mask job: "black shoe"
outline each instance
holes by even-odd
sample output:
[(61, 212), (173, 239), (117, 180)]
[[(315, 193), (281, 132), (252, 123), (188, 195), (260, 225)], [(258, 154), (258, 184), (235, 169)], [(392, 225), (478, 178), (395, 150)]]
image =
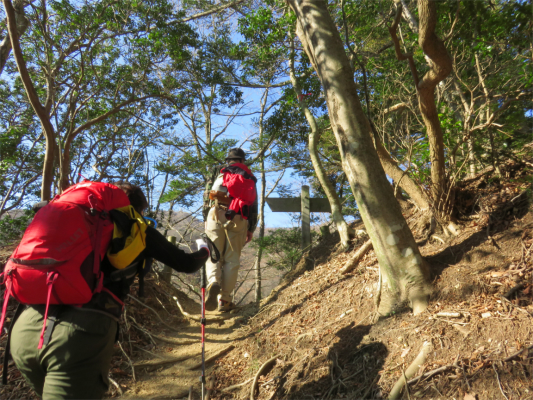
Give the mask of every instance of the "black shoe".
[(205, 309), (208, 311), (214, 311), (217, 309), (218, 303), (218, 293), (219, 295), (221, 289), (219, 284), (217, 282), (213, 282), (208, 285), (206, 290)]

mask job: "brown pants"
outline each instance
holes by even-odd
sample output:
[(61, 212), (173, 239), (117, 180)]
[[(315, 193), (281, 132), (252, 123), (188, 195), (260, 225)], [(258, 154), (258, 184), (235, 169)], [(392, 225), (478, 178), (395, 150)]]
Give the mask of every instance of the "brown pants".
[(229, 224), (225, 230), (222, 225), (228, 222), (224, 214), (226, 210), (218, 209), (218, 222), (215, 216), (215, 208), (213, 207), (209, 212), (206, 223), (206, 234), (212, 240), (219, 251), (221, 257), (218, 263), (207, 262), (206, 267), (208, 284), (217, 281), (221, 287), (221, 294), (220, 299), (226, 301), (232, 301), (232, 291), (234, 290), (238, 275), (240, 264), (240, 256), (246, 240), (248, 222), (237, 214)]

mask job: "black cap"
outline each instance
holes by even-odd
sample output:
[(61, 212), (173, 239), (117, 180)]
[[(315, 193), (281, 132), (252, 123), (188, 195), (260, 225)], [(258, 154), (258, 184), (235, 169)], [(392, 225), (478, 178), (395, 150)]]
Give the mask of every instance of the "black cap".
[(233, 148), (229, 150), (227, 155), (226, 160), (231, 159), (240, 159), (245, 160), (246, 156), (244, 151), (240, 148)]

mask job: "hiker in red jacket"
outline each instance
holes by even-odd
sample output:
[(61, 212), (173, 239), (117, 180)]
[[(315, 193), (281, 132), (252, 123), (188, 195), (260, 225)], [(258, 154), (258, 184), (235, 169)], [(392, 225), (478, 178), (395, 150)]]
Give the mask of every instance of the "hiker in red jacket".
[(236, 307), (232, 301), (232, 293), (235, 287), (240, 266), (240, 257), (242, 249), (252, 238), (257, 224), (258, 214), (256, 180), (249, 168), (244, 164), (245, 154), (241, 148), (234, 148), (229, 150), (226, 160), (227, 165), (215, 167), (211, 178), (207, 183), (204, 198), (204, 210), (205, 232), (220, 252), (221, 257), (219, 263), (214, 263), (209, 260), (206, 264), (207, 282), (208, 282), (205, 307), (208, 311), (216, 310), (218, 304), (218, 311), (227, 312)]
[[(146, 247), (135, 260), (145, 266), (140, 269), (128, 269), (118, 270), (111, 265), (107, 256), (101, 261), (100, 269), (103, 273), (103, 289), (95, 294), (88, 303), (81, 305), (37, 304), (27, 305), (14, 324), (11, 333), (11, 353), (17, 367), (37, 394), (44, 399), (101, 399), (108, 388), (108, 375), (115, 342), (118, 336), (118, 321), (122, 311), (121, 303), (130, 291), (130, 286), (138, 274), (147, 275), (151, 264), (144, 261), (153, 258), (180, 272), (191, 273), (198, 271), (209, 258), (209, 250), (203, 248), (196, 252), (188, 254), (166, 240), (164, 236), (149, 225), (145, 232)], [(95, 182), (79, 183), (81, 194), (84, 185), (96, 194), (101, 202), (111, 199), (112, 207), (122, 207), (129, 204), (141, 215), (148, 205), (141, 188), (127, 183), (110, 184)], [(103, 226), (102, 233), (109, 243), (113, 227), (112, 223)], [(53, 229), (65, 229), (71, 221), (63, 219), (55, 222)], [(38, 211), (34, 220), (48, 214), (50, 204)], [(26, 233), (30, 236), (35, 230), (37, 225), (29, 227)], [(40, 338), (43, 325), (47, 325), (44, 339)], [(88, 198), (74, 195), (69, 197), (69, 201), (76, 201), (76, 197)], [(108, 243), (102, 243), (104, 255)], [(49, 314), (45, 324), (46, 308)], [(95, 205), (97, 212), (102, 210)]]

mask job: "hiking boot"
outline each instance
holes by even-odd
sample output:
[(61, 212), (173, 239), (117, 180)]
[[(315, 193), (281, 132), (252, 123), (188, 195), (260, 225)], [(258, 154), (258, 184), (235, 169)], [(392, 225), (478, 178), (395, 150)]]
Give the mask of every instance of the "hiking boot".
[(207, 286), (205, 304), (205, 309), (208, 311), (214, 311), (217, 309), (218, 297), (218, 293), (219, 295), (221, 289), (219, 284), (216, 282), (212, 282)]
[(231, 302), (222, 300), (219, 301), (218, 310), (220, 312), (228, 312), (236, 308), (235, 304)]

